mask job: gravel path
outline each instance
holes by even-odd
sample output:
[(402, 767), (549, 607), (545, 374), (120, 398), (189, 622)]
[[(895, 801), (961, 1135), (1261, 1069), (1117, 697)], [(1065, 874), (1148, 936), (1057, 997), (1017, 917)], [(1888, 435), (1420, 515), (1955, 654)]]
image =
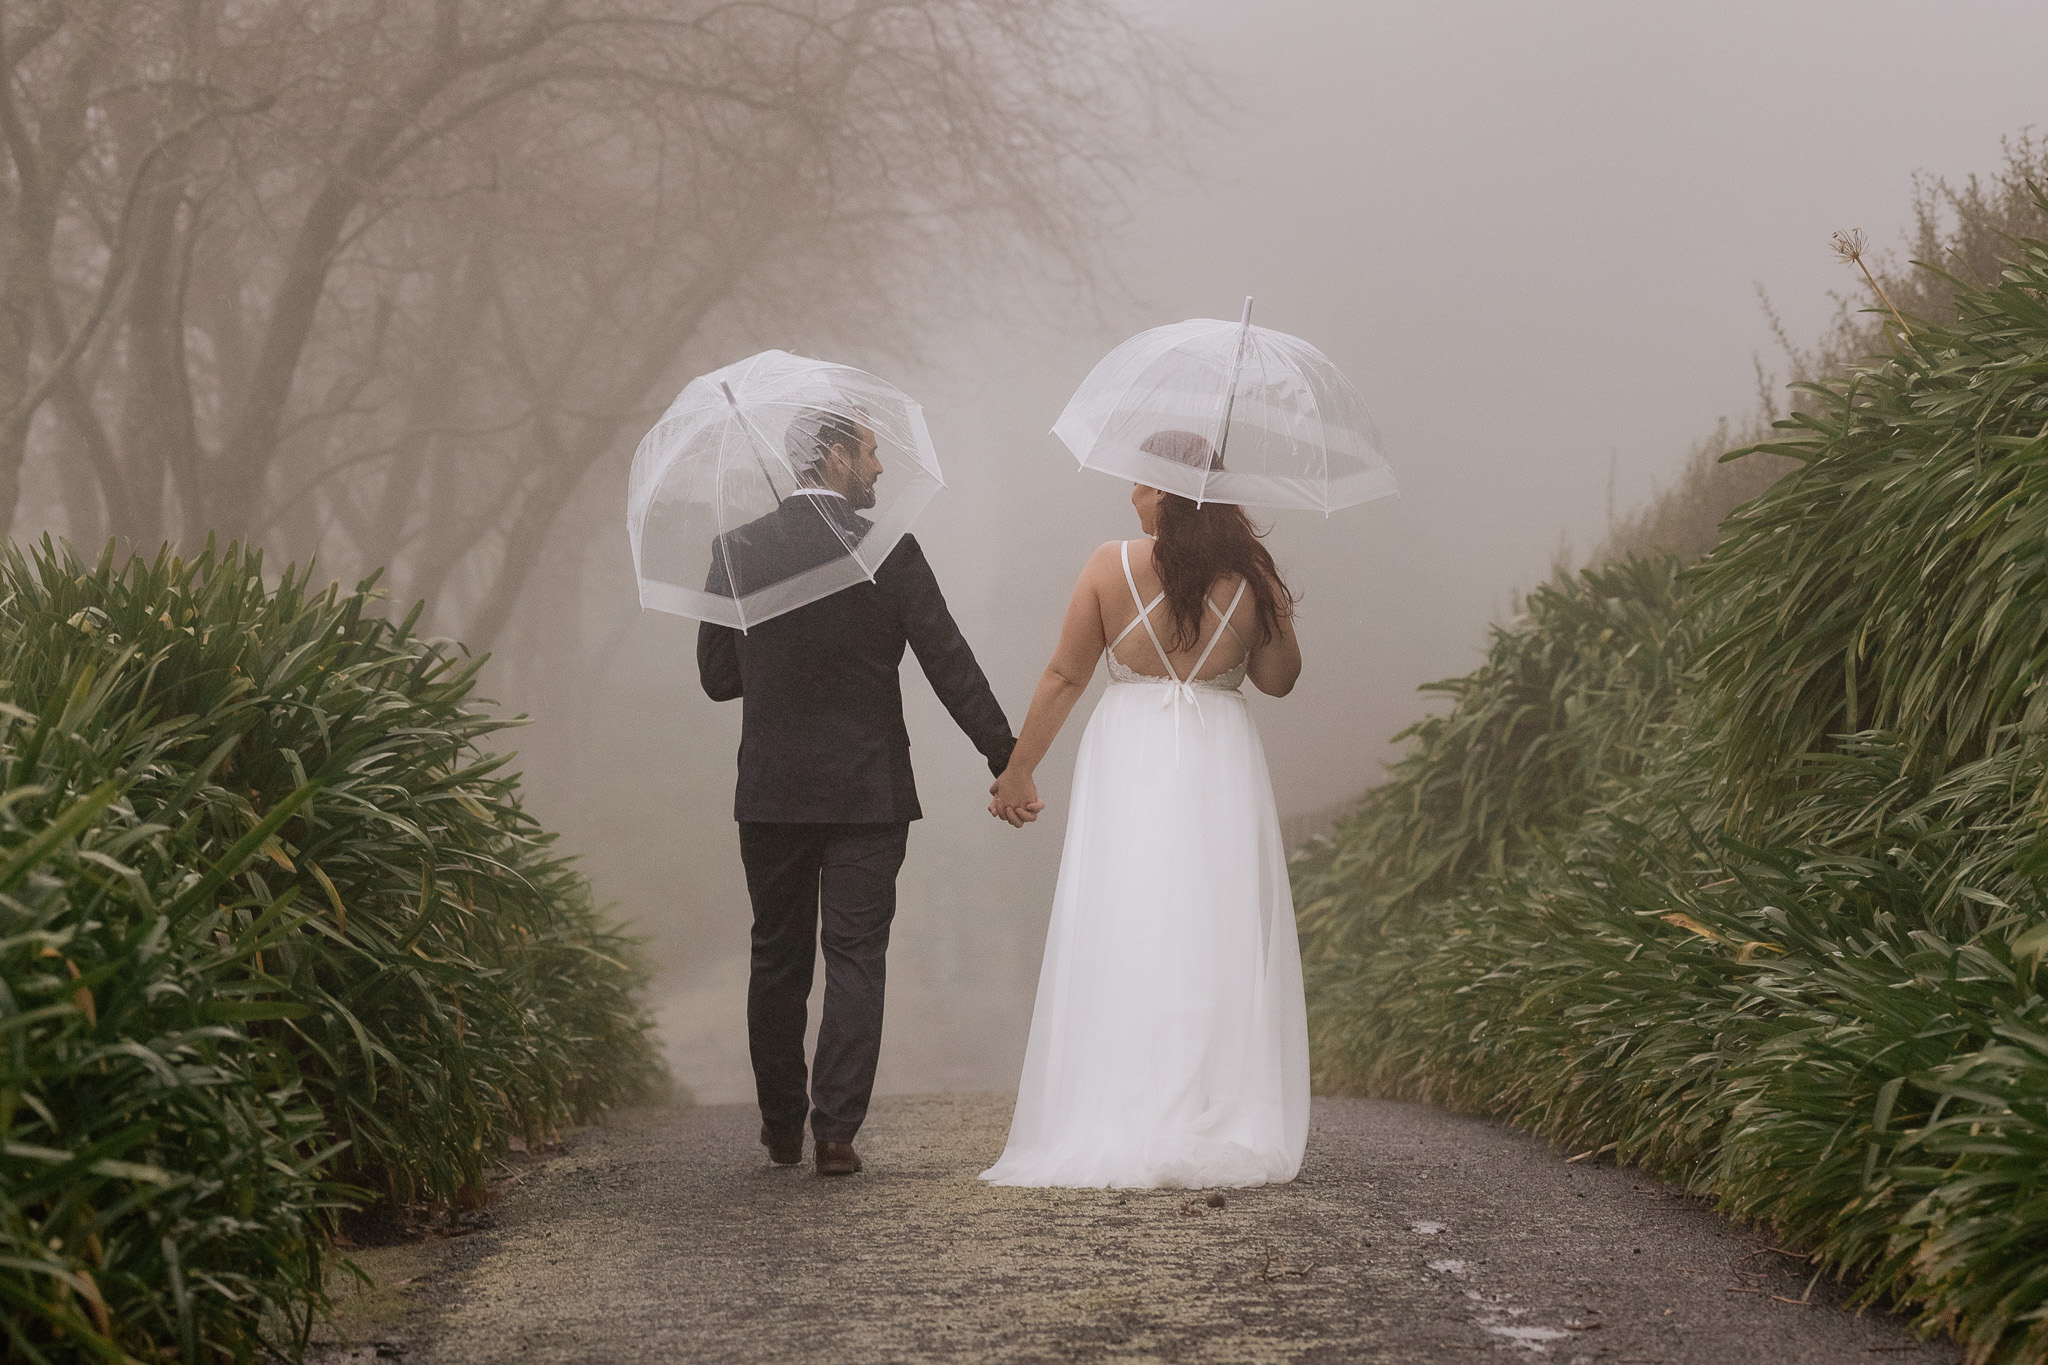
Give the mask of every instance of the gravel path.
[(1843, 1313), (1835, 1285), (1810, 1281), (1805, 1265), (1638, 1172), (1564, 1160), (1524, 1134), (1414, 1104), (1319, 1098), (1303, 1174), (1289, 1186), (1229, 1192), (1221, 1209), (1183, 1192), (988, 1189), (973, 1178), (1001, 1150), (1008, 1096), (956, 1095), (878, 1099), (860, 1143), (867, 1172), (840, 1181), (766, 1163), (750, 1105), (639, 1112), (574, 1137), (565, 1152), (514, 1185), (472, 1236), (370, 1256), (380, 1281), (411, 1280), (345, 1309), (355, 1347), (329, 1349), (325, 1361), (496, 1362), (1216, 1362), (1442, 1362), (1483, 1358), (1716, 1365), (1732, 1362), (1959, 1362), (1953, 1346), (1915, 1341), (1893, 1317)]

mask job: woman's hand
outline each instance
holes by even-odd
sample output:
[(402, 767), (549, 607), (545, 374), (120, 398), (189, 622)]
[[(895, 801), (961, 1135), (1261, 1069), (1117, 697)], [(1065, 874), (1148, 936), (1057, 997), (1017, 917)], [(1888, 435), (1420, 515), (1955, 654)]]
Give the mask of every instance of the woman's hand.
[(1038, 795), (1032, 775), (1011, 765), (991, 786), (990, 814), (1020, 828), (1025, 824), (1033, 822), (1045, 805)]

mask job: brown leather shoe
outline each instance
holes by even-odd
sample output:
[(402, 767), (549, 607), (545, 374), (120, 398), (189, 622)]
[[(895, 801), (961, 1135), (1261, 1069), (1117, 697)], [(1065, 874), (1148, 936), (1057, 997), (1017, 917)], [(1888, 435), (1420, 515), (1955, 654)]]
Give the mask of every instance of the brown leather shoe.
[(821, 1176), (841, 1176), (854, 1174), (862, 1169), (862, 1161), (850, 1142), (818, 1140), (815, 1145), (815, 1161), (817, 1173)]
[(774, 1164), (786, 1166), (799, 1164), (802, 1159), (803, 1137), (801, 1130), (787, 1135), (774, 1133), (764, 1122), (760, 1134), (760, 1142), (768, 1151), (771, 1160)]

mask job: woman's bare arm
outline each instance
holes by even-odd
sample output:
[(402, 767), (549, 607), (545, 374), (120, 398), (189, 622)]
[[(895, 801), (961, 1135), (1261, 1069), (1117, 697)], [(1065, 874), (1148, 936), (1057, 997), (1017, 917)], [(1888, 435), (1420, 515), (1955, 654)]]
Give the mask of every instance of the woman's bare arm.
[(1034, 773), (1090, 681), (1106, 645), (1097, 586), (1117, 553), (1113, 543), (1102, 546), (1092, 555), (1076, 583), (1056, 647), (1038, 683), (1021, 733), (1004, 772), (992, 787), (990, 812), (1016, 826), (1033, 821), (1043, 806), (1035, 788)]
[(1278, 632), (1252, 652), (1248, 660), (1247, 675), (1259, 690), (1274, 697), (1284, 697), (1291, 691), (1301, 672), (1302, 656), (1295, 632), (1292, 611), (1287, 608), (1284, 588), (1275, 583), (1274, 591), (1281, 596), (1282, 606)]

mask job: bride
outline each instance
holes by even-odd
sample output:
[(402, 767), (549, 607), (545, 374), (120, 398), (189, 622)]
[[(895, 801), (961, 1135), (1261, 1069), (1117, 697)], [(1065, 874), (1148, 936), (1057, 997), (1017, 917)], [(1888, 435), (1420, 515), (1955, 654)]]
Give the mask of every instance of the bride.
[[(980, 1178), (998, 1185), (1085, 1187), (1247, 1186), (1293, 1179), (1304, 1151), (1308, 1113), (1308, 1067), (1303, 989), (1285, 858), (1263, 750), (1239, 688), (1245, 677), (1269, 696), (1286, 696), (1302, 668), (1289, 592), (1241, 507), (1187, 499), (1138, 484), (1130, 498), (1148, 540), (1112, 542), (1094, 551), (1077, 582), (1061, 633), (1007, 767), (992, 789), (991, 814), (1022, 825), (1042, 808), (1032, 775), (1106, 652), (1111, 683), (1090, 719), (1079, 749), (1061, 867), (1019, 1092), (1006, 1150)], [(1201, 467), (1211, 465), (1208, 442), (1191, 432), (1157, 432), (1144, 449)]]

